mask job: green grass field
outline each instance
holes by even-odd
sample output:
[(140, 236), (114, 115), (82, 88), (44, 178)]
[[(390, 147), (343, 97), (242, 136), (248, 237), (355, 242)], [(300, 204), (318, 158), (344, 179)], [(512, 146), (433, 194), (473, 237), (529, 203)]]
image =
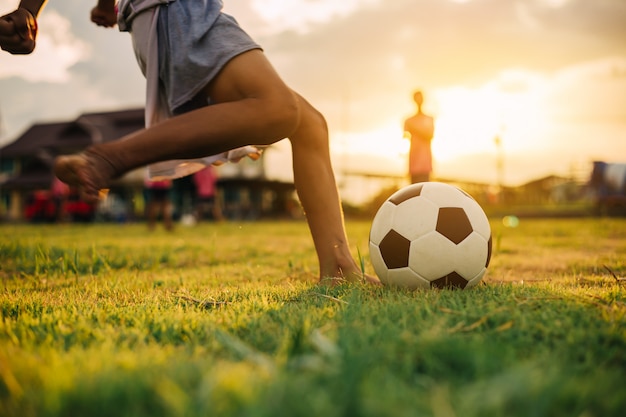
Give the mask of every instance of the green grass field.
[[(330, 289), (316, 285), (317, 260), (304, 222), (203, 224), (192, 228), (179, 227), (172, 236), (161, 230), (149, 235), (143, 225), (72, 225), (50, 226), (0, 225), (0, 310), (0, 416), (152, 416), (422, 416), (445, 417), (531, 416), (598, 417), (623, 416), (626, 409), (626, 280), (626, 219), (522, 220), (518, 228), (507, 228), (493, 221), (494, 255), (483, 285), (467, 291), (408, 291), (351, 284)], [(360, 253), (370, 274), (367, 243), (369, 225), (365, 222), (347, 223), (354, 254)]]

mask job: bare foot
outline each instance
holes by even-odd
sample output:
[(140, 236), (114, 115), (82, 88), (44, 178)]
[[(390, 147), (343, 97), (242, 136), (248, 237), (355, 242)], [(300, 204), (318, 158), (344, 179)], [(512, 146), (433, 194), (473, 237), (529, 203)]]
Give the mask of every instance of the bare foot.
[(378, 278), (364, 273), (358, 269), (356, 269), (349, 272), (343, 271), (340, 270), (337, 276), (321, 276), (319, 283), (322, 285), (334, 286), (343, 284), (348, 283), (358, 283), (356, 282), (364, 283), (372, 285), (381, 286), (382, 284)]
[(98, 201), (102, 190), (108, 186), (108, 182), (113, 176), (113, 167), (95, 153), (86, 152), (74, 155), (61, 156), (56, 159), (54, 167), (54, 173), (60, 180), (69, 185), (78, 187), (83, 200), (90, 203), (94, 203)]

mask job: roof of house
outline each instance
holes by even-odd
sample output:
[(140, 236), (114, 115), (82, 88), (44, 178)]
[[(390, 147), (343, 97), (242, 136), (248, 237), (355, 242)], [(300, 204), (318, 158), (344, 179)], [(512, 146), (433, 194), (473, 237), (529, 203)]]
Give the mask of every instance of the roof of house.
[(52, 166), (55, 156), (79, 152), (91, 144), (112, 141), (144, 127), (144, 110), (140, 108), (120, 111), (88, 113), (81, 115), (76, 119), (68, 122), (42, 123), (34, 124), (15, 140), (0, 149), (0, 159), (11, 160), (22, 160), (21, 171), (16, 175), (11, 176), (1, 185), (5, 188), (47, 188), (52, 182)]
[(62, 131), (68, 128), (71, 123), (66, 122), (58, 123), (36, 124), (32, 126), (13, 142), (0, 149), (0, 157), (5, 158), (12, 158), (33, 155), (37, 149), (46, 148), (55, 144), (60, 136)]
[(144, 109), (133, 109), (110, 112), (87, 113), (80, 116), (74, 121), (66, 122), (34, 124), (13, 142), (0, 149), (0, 158), (14, 158), (34, 156), (43, 149), (49, 152), (54, 156), (65, 153), (73, 153), (83, 149), (91, 144), (112, 141), (144, 127)]
[(75, 122), (92, 134), (93, 143), (102, 143), (116, 140), (126, 135), (137, 131), (145, 127), (144, 109), (133, 109), (109, 112), (91, 113), (87, 113), (80, 116)]

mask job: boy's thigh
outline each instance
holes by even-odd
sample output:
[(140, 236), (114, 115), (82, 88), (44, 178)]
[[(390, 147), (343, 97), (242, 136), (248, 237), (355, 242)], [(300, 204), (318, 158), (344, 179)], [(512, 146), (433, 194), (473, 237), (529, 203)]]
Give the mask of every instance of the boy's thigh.
[(203, 90), (205, 95), (210, 98), (213, 103), (227, 102), (241, 100), (247, 98), (271, 98), (282, 94), (291, 95), (291, 91), (282, 80), (262, 51), (255, 49), (243, 53), (230, 60), (213, 80)]

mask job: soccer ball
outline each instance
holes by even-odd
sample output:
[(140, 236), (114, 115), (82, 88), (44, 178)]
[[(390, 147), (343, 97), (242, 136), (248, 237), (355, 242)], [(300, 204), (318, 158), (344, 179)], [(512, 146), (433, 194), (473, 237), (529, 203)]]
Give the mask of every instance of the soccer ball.
[(444, 288), (469, 288), (475, 286), (483, 277), (490, 262), (492, 245), (491, 230), (487, 217), (481, 207), (469, 194), (451, 185), (437, 182), (423, 182), (404, 187), (390, 196), (381, 206), (373, 219), (369, 239), (370, 258), (375, 271), (383, 284), (413, 289)]

